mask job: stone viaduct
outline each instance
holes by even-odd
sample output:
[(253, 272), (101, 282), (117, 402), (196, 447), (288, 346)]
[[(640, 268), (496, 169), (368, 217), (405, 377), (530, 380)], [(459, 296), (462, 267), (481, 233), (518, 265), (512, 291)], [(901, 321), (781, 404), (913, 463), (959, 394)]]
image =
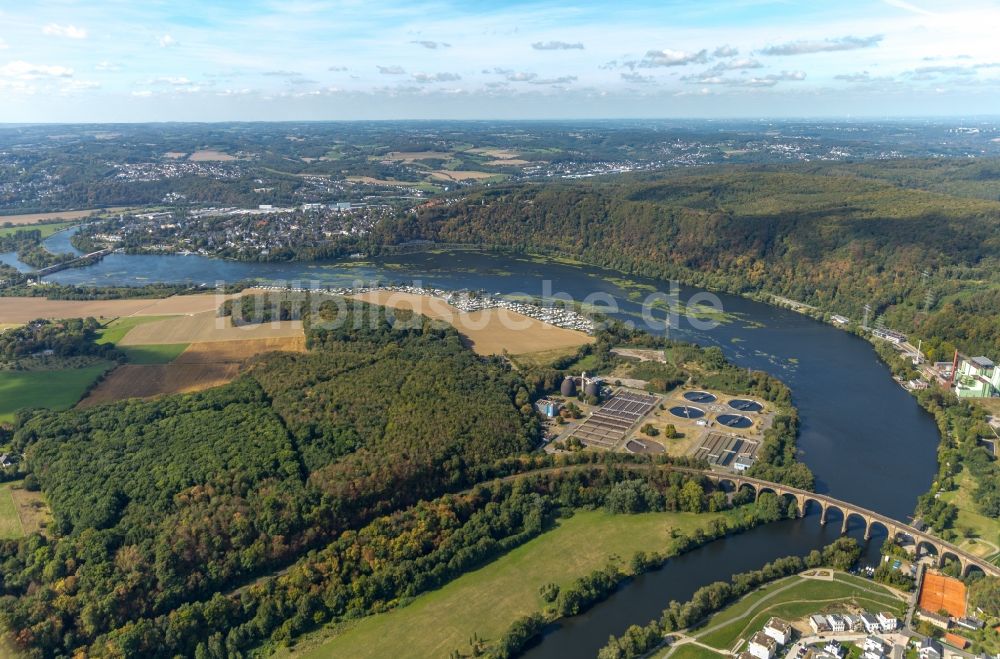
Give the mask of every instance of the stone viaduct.
[(734, 492), (743, 487), (751, 487), (757, 498), (764, 492), (771, 492), (779, 496), (792, 496), (798, 505), (799, 516), (804, 516), (808, 505), (813, 502), (821, 508), (820, 522), (826, 524), (827, 512), (832, 508), (837, 509), (843, 517), (841, 532), (846, 533), (850, 519), (855, 516), (865, 523), (865, 539), (870, 539), (873, 526), (877, 524), (886, 529), (890, 538), (895, 538), (901, 535), (911, 538), (917, 551), (924, 547), (931, 547), (942, 565), (947, 558), (960, 563), (962, 576), (967, 575), (970, 569), (977, 568), (987, 575), (1000, 577), (1000, 567), (961, 549), (954, 545), (909, 525), (868, 509), (828, 496), (788, 486), (740, 475), (675, 467), (669, 467), (673, 470), (702, 476), (722, 486), (731, 488)]

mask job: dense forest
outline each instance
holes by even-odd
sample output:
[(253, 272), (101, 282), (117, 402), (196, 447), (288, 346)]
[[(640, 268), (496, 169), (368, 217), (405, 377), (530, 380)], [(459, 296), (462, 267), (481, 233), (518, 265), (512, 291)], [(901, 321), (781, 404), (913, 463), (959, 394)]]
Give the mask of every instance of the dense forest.
[(537, 421), (514, 404), (520, 378), (498, 363), (481, 361), (465, 348), (453, 329), (412, 323), (397, 327), (387, 323), (382, 308), (363, 306), (364, 322), (345, 320), (351, 336), (316, 330), (311, 338), (316, 349), (304, 355), (266, 355), (253, 364), (248, 375), (229, 385), (194, 395), (125, 402), (83, 410), (38, 413), (23, 422), (11, 440), (51, 503), (56, 537), (50, 541), (37, 536), (2, 546), (2, 614), (22, 646), (65, 652), (136, 617), (160, 614), (284, 563), (373, 517), (476, 481), (479, 467), (528, 450), (537, 439)]
[[(1000, 202), (921, 189), (933, 175), (907, 179), (900, 164), (878, 179), (876, 169), (842, 164), (713, 168), (665, 174), (626, 176), (580, 182), (495, 186), (431, 208), (382, 228), (375, 241), (387, 244), (419, 239), (498, 246), (568, 256), (625, 272), (680, 280), (707, 287), (753, 295), (776, 294), (860, 320), (866, 303), (874, 306), (872, 316), (930, 341), (931, 350), (944, 354), (955, 344), (967, 352), (1000, 354), (1000, 326), (995, 321), (1000, 294)], [(960, 170), (964, 176), (997, 182), (997, 170), (980, 164), (975, 171)], [(936, 179), (943, 190), (961, 186)]]

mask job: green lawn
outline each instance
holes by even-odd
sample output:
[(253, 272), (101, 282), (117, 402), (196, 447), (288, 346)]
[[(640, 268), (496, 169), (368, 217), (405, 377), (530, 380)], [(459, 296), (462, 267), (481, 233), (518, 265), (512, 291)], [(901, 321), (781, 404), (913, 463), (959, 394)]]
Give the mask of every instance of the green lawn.
[(669, 650), (661, 656), (668, 656), (672, 659), (721, 659), (726, 656), (703, 647), (688, 643), (686, 644), (678, 645), (675, 649)]
[(72, 369), (29, 371), (22, 372), (8, 371), (0, 372), (0, 422), (12, 421), (17, 410), (26, 407), (44, 407), (52, 409), (66, 409), (75, 404), (89, 385), (101, 374), (114, 365), (110, 362), (101, 362), (84, 368)]
[(905, 603), (879, 584), (850, 575), (838, 573), (833, 581), (806, 578), (795, 576), (780, 580), (757, 590), (714, 615), (694, 633), (698, 640), (710, 646), (722, 649), (730, 649), (739, 638), (746, 638), (750, 632), (762, 627), (769, 617), (776, 616), (792, 621), (823, 610), (831, 606), (852, 602), (873, 610), (892, 610), (901, 616)]
[(655, 513), (636, 515), (611, 515), (603, 511), (580, 511), (571, 518), (560, 521), (557, 527), (515, 549), (484, 567), (461, 576), (437, 590), (420, 596), (407, 605), (386, 613), (361, 619), (345, 630), (324, 629), (302, 638), (293, 651), (284, 650), (278, 655), (317, 659), (331, 657), (443, 657), (460, 648), (467, 648), (468, 640), (474, 633), (485, 639), (496, 639), (517, 617), (541, 610), (544, 604), (537, 591), (542, 584), (553, 582), (563, 586), (605, 564), (610, 556), (617, 555), (626, 561), (638, 550), (654, 551), (666, 549), (669, 530), (675, 528), (689, 533), (723, 514)]
[[(126, 346), (119, 347), (127, 356), (130, 363), (137, 364), (162, 364), (171, 362), (175, 359), (187, 348), (189, 343), (175, 344)], [(100, 344), (112, 343), (116, 345), (136, 326), (169, 318), (173, 316), (131, 316), (117, 318), (111, 321), (98, 332), (99, 336), (96, 342)]]
[(127, 355), (129, 363), (136, 364), (163, 364), (171, 362), (179, 356), (189, 345), (188, 343), (178, 344), (140, 345), (123, 347), (119, 348)]
[(953, 526), (961, 537), (970, 531), (972, 537), (961, 539), (958, 545), (973, 554), (990, 557), (1000, 551), (1000, 521), (980, 514), (977, 510), (974, 493), (976, 486), (974, 480), (967, 470), (963, 470), (955, 479), (959, 489), (941, 494), (941, 500), (954, 505), (958, 508), (958, 516)]
[(10, 491), (12, 483), (8, 482), (0, 484), (0, 539), (6, 539), (19, 538), (24, 535), (23, 529), (14, 504)]
[(69, 221), (65, 222), (60, 222), (41, 224), (18, 225), (10, 227), (0, 227), (0, 236), (12, 234), (19, 230), (34, 230), (36, 229), (41, 231), (42, 238), (46, 238), (59, 231), (72, 226), (76, 225), (79, 221)]
[(171, 316), (164, 316), (139, 316), (119, 317), (107, 323), (102, 329), (98, 330), (99, 337), (95, 343), (104, 344), (108, 343), (117, 344), (126, 336), (130, 330), (139, 325), (166, 319), (173, 317)]

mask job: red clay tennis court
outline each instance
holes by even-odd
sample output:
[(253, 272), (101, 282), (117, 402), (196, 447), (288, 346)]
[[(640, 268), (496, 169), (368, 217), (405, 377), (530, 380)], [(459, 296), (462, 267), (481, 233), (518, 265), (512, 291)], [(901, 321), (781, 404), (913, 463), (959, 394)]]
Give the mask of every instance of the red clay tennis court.
[(927, 572), (924, 578), (919, 600), (919, 608), (930, 612), (937, 613), (944, 610), (954, 617), (964, 617), (966, 610), (966, 586), (960, 581), (953, 578)]

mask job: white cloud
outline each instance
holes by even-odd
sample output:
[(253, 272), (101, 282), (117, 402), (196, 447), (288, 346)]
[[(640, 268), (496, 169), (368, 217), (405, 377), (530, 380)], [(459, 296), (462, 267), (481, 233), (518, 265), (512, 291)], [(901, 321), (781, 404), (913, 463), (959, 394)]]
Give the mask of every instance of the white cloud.
[(706, 49), (695, 52), (667, 49), (662, 50), (651, 50), (647, 52), (643, 59), (637, 62), (626, 62), (625, 66), (633, 69), (637, 66), (643, 68), (683, 66), (693, 63), (706, 63), (708, 59), (708, 53)]
[(740, 53), (738, 49), (727, 44), (723, 46), (718, 47), (713, 51), (712, 56), (718, 58), (725, 58), (734, 57)]
[(119, 64), (115, 63), (105, 60), (103, 60), (95, 65), (94, 67), (96, 71), (113, 72), (119, 71), (123, 68)]
[(170, 34), (165, 34), (158, 39), (160, 47), (166, 48), (178, 46), (179, 44)]
[(652, 83), (656, 80), (652, 76), (648, 76), (634, 72), (622, 72), (620, 75), (623, 80), (633, 83), (646, 84)]
[(27, 62), (18, 60), (19, 61), (12, 61), (0, 68), (0, 77), (4, 77), (25, 80), (31, 80), (48, 77), (61, 78), (73, 77), (73, 69), (60, 66), (31, 64)]
[(428, 49), (448, 48), (452, 47), (450, 43), (433, 41), (429, 40), (414, 40), (409, 43), (419, 45)]
[(63, 25), (52, 23), (46, 25), (42, 28), (42, 32), (46, 35), (75, 39), (84, 39), (88, 36), (86, 30), (73, 25)]
[(529, 81), (529, 84), (538, 85), (562, 85), (576, 82), (578, 78), (574, 75), (566, 75), (553, 78), (549, 78), (533, 79)]
[(433, 74), (423, 73), (414, 73), (412, 77), (418, 82), (423, 83), (429, 83), (452, 82), (461, 80), (461, 76), (457, 73), (442, 72)]
[(138, 91), (134, 91), (130, 93), (134, 97), (147, 98), (152, 96), (153, 92), (149, 90), (140, 90)]
[(386, 66), (377, 65), (376, 67), (379, 73), (383, 75), (403, 75), (406, 73), (404, 68), (400, 66), (396, 65)]
[(174, 77), (162, 77), (156, 78), (150, 81), (149, 84), (159, 85), (182, 86), (188, 86), (193, 84), (191, 80), (182, 76), (176, 76)]
[(506, 80), (512, 82), (529, 82), (537, 78), (537, 74), (532, 72), (510, 72), (505, 75)]
[(9, 47), (7, 43), (1, 38), (0, 39), (0, 50), (4, 50), (8, 48)]
[(74, 80), (67, 80), (60, 86), (59, 90), (61, 94), (71, 94), (80, 91), (86, 91), (100, 88), (100, 84), (94, 81)]
[(809, 54), (824, 52), (834, 52), (854, 50), (873, 47), (877, 46), (883, 39), (883, 35), (873, 35), (868, 37), (846, 36), (832, 39), (818, 40), (802, 40), (766, 47), (759, 51), (762, 55), (777, 56), (783, 56)]
[(561, 41), (549, 41), (547, 42), (535, 42), (531, 44), (532, 48), (536, 50), (584, 50), (584, 45), (579, 42), (572, 43)]

